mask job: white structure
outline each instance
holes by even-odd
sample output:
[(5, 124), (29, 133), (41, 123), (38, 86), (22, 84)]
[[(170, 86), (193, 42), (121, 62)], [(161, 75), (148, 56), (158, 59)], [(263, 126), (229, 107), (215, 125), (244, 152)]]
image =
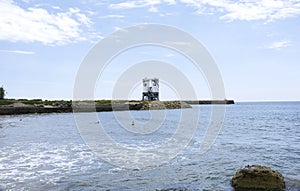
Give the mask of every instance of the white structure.
[(157, 78), (148, 79), (150, 78), (144, 78), (142, 83), (143, 87), (142, 100), (159, 100), (159, 79)]

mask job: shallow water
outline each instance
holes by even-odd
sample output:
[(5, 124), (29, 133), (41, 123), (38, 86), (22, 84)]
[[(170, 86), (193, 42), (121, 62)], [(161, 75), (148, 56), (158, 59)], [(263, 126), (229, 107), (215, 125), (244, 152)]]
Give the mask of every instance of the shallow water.
[[(285, 176), (287, 184), (287, 190), (300, 190), (300, 102), (276, 102), (272, 103), (240, 103), (226, 106), (226, 113), (222, 128), (214, 144), (208, 152), (202, 155), (198, 152), (202, 138), (210, 118), (211, 106), (194, 106), (193, 110), (200, 108), (200, 118), (197, 129), (188, 146), (174, 158), (166, 163), (156, 166), (148, 166), (141, 169), (127, 169), (112, 165), (96, 156), (83, 141), (80, 136), (72, 113), (58, 114), (27, 115), (9, 116), (0, 116), (0, 190), (114, 190), (149, 190), (175, 188), (185, 188), (189, 190), (233, 190), (230, 184), (231, 178), (237, 169), (249, 164), (259, 164), (269, 166), (279, 171)], [(98, 113), (99, 119), (105, 130), (113, 139), (120, 143), (139, 148), (154, 146), (169, 138), (175, 133), (181, 110), (167, 110), (165, 120), (155, 132), (148, 134), (139, 134), (126, 131), (119, 125), (112, 112)], [(152, 115), (148, 111), (130, 111), (136, 121), (147, 122)]]

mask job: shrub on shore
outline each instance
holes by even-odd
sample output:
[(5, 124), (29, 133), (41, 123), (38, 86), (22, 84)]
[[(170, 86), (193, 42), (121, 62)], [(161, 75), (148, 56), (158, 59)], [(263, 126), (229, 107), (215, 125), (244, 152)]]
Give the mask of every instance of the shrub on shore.
[(11, 99), (0, 99), (0, 106), (3, 105), (9, 105), (15, 103), (15, 100)]

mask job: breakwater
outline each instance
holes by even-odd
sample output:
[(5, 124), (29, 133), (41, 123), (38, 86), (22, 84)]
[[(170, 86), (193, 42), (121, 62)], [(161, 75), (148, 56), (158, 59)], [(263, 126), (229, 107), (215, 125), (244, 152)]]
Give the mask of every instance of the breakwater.
[(185, 100), (184, 102), (188, 103), (189, 104), (234, 104), (234, 100)]
[(123, 101), (115, 101), (107, 100), (87, 101), (43, 101), (39, 99), (37, 100), (6, 100), (5, 104), (0, 104), (0, 115), (15, 115), (22, 114), (45, 113), (55, 113), (78, 112), (103, 112), (114, 111), (137, 110), (147, 110), (170, 109), (176, 109), (189, 108), (193, 107), (189, 104), (234, 104), (233, 100), (207, 100), (185, 101)]

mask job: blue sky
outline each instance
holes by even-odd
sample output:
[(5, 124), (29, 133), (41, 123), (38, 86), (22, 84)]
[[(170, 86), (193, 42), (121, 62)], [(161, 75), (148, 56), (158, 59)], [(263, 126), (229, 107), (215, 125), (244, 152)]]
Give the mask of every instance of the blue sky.
[[(299, 75), (300, 67), (300, 0), (270, 0), (254, 1), (242, 0), (238, 1), (230, 0), (176, 0), (99, 1), (93, 0), (73, 1), (69, 0), (63, 1), (54, 0), (50, 1), (32, 0), (15, 1), (11, 0), (0, 0), (0, 83), (7, 91), (7, 97), (12, 98), (72, 99), (74, 82), (78, 69), (86, 54), (95, 44), (106, 36), (122, 28), (144, 23), (154, 23), (174, 26), (192, 35), (204, 45), (213, 57), (223, 77), (227, 98), (239, 101), (290, 100), (300, 100), (300, 79)], [(155, 59), (173, 63), (192, 81), (199, 99), (210, 99), (209, 91), (204, 79), (197, 80), (201, 74), (197, 73), (190, 64), (174, 51), (157, 47), (140, 47), (124, 53), (110, 63), (103, 74), (99, 79), (95, 92), (96, 99), (107, 99), (111, 97), (114, 83), (122, 73), (131, 66), (138, 62), (149, 59)], [(166, 85), (162, 84), (161, 93), (163, 99), (175, 99), (176, 95)], [(136, 86), (130, 98), (140, 99), (141, 86)]]

